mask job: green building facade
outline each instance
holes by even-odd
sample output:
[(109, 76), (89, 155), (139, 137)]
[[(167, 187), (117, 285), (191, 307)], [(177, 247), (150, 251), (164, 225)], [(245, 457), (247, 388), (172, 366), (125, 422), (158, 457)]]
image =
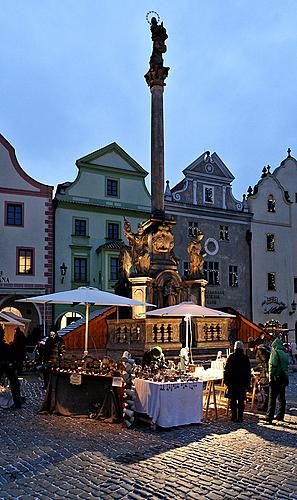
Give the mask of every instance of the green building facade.
[[(149, 174), (115, 142), (77, 160), (78, 175), (73, 182), (67, 182), (58, 185), (54, 200), (55, 214), (55, 291), (61, 291), (82, 286), (92, 286), (112, 292), (118, 277), (120, 248), (124, 240), (123, 231), (124, 216), (128, 218), (135, 232), (139, 223), (148, 218), (150, 211), (150, 195), (145, 184), (145, 177)], [(85, 312), (79, 306), (55, 305), (54, 315), (55, 323), (62, 328)]]

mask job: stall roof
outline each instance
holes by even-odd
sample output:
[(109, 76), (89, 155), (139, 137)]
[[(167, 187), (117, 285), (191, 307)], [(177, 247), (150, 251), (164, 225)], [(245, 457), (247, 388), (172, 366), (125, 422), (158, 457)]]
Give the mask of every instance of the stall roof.
[[(84, 325), (85, 323), (85, 318), (83, 317), (76, 321), (71, 323), (66, 327), (62, 329), (58, 330), (58, 332), (57, 332), (59, 336), (63, 336), (69, 333), (79, 327)], [(107, 312), (109, 310), (114, 308), (112, 307), (104, 307), (106, 308), (99, 309), (94, 311), (89, 314), (89, 321)]]

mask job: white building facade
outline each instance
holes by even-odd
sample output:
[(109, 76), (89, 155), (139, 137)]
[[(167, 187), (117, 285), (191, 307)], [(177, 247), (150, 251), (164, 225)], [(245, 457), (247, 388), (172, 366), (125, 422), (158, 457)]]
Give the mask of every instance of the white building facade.
[(249, 190), (248, 203), (253, 216), (251, 227), (252, 237), (252, 250), (253, 320), (257, 323), (264, 324), (271, 319), (276, 320), (283, 326), (289, 329), (289, 340), (295, 341), (297, 334), (297, 316), (296, 312), (297, 292), (297, 227), (297, 163), (288, 150), (288, 157), (271, 173), (269, 167), (263, 169), (262, 177), (253, 190)]
[(44, 322), (44, 313), (47, 325), (51, 323), (51, 308), (40, 308), (32, 304), (26, 304), (16, 303), (16, 299), (42, 294), (50, 293), (52, 289), (53, 259), (53, 233), (52, 186), (41, 184), (26, 174), (19, 164), (13, 146), (0, 134), (0, 234), (1, 238), (0, 255), (0, 311), (6, 309), (31, 320), (30, 327), (31, 333), (38, 337), (38, 328), (42, 334)]

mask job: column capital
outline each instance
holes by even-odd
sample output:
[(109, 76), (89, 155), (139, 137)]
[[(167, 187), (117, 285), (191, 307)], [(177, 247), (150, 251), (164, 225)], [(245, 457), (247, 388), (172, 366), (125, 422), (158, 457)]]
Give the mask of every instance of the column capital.
[(144, 76), (147, 83), (150, 88), (154, 87), (155, 86), (159, 86), (163, 87), (167, 84), (165, 84), (165, 79), (167, 78), (169, 71), (170, 67), (160, 67), (152, 65), (151, 66), (149, 70)]

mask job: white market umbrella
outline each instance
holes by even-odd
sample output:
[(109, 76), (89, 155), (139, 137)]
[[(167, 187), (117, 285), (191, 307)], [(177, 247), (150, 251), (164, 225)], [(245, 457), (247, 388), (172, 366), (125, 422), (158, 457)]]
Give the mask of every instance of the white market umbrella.
[(31, 302), (43, 304), (70, 304), (75, 305), (82, 304), (86, 306), (85, 335), (85, 345), (84, 356), (86, 357), (88, 353), (88, 333), (89, 311), (90, 306), (98, 305), (103, 306), (118, 306), (122, 307), (141, 306), (145, 305), (148, 306), (152, 306), (152, 304), (145, 303), (140, 301), (121, 296), (92, 287), (80, 287), (75, 289), (44, 295), (26, 298), (17, 300), (20, 302)]
[(182, 302), (179, 304), (175, 305), (153, 310), (146, 313), (146, 316), (167, 316), (184, 317), (186, 324), (186, 347), (189, 348), (189, 327), (191, 330), (191, 316), (198, 317), (234, 317), (236, 316), (226, 313), (220, 311), (195, 304), (192, 302)]

